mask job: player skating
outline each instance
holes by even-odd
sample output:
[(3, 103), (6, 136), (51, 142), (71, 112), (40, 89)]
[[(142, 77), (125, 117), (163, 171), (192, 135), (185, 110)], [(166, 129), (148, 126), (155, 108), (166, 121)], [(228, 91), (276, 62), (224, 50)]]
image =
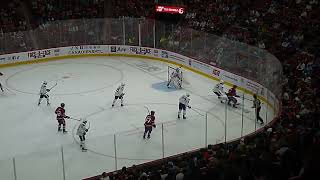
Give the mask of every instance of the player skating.
[(239, 104), (237, 100), (238, 99), (236, 98), (241, 96), (238, 96), (236, 90), (237, 86), (236, 85), (232, 85), (234, 86), (230, 89), (229, 90), (227, 94), (228, 100), (228, 105), (231, 105), (232, 102), (232, 106), (236, 108)]
[(174, 87), (178, 89), (181, 89), (182, 87), (182, 73), (181, 68), (177, 67), (179, 68), (174, 69), (176, 70), (171, 73), (169, 82), (167, 84), (168, 89), (171, 85), (172, 83)]
[(87, 151), (87, 149), (85, 143), (85, 136), (87, 131), (88, 133), (88, 128), (86, 128), (86, 125), (87, 121), (85, 120), (78, 126), (77, 133), (75, 133), (79, 136), (80, 140), (80, 147), (82, 151)]
[(221, 102), (222, 103), (227, 101), (227, 96), (225, 92), (224, 91), (224, 82), (223, 80), (219, 80), (221, 81), (217, 84), (215, 86), (213, 90), (213, 92), (218, 96), (218, 100), (219, 98)]
[(47, 94), (50, 90), (51, 89), (47, 89), (47, 83), (45, 80), (41, 86), (40, 91), (40, 95), (38, 103), (38, 107), (41, 103), (42, 98), (46, 98), (48, 107), (50, 105), (49, 100), (49, 95)]
[[(0, 88), (2, 92), (4, 92), (3, 87), (0, 81)], [(3, 75), (0, 71), (0, 76), (4, 76)]]
[(151, 114), (148, 114), (145, 119), (145, 124), (144, 122), (145, 129), (143, 137), (144, 140), (146, 138), (146, 134), (148, 139), (149, 139), (153, 128), (156, 128), (155, 121), (155, 111), (151, 111)]
[(112, 104), (112, 107), (114, 107), (114, 105), (117, 99), (120, 99), (121, 101), (121, 106), (123, 106), (123, 97), (125, 93), (124, 92), (123, 93), (125, 84), (124, 83), (120, 83), (122, 84), (116, 89), (115, 93), (115, 97)]
[(261, 103), (262, 102), (258, 99), (256, 94), (253, 95), (254, 101), (253, 99), (253, 104), (252, 108), (255, 108), (256, 118), (257, 121), (260, 121), (260, 124), (263, 125), (264, 123), (263, 119), (260, 117)]
[(64, 110), (65, 104), (63, 103), (61, 103), (61, 106), (56, 109), (55, 112), (55, 113), (57, 116), (56, 118), (58, 122), (58, 132), (62, 131), (61, 130), (61, 125), (63, 125), (63, 133), (67, 133), (66, 128), (65, 118), (69, 119), (70, 117), (65, 114), (65, 108)]
[(189, 106), (190, 96), (187, 92), (186, 94), (180, 97), (179, 100), (179, 107), (178, 118), (180, 119), (181, 112), (183, 109), (183, 119), (186, 119), (186, 107), (191, 108), (191, 106)]

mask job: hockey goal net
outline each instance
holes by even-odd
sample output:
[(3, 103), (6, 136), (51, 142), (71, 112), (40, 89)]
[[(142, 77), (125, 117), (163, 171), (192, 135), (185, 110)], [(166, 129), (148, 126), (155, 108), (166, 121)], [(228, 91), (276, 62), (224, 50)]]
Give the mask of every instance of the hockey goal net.
[[(190, 82), (188, 80), (187, 76), (187, 72), (185, 71), (180, 67), (179, 70), (180, 68), (181, 78), (182, 76), (181, 85), (182, 87), (187, 86), (191, 85), (190, 84)], [(168, 83), (170, 81), (171, 75), (172, 73), (176, 71), (177, 67), (168, 66), (167, 79)]]

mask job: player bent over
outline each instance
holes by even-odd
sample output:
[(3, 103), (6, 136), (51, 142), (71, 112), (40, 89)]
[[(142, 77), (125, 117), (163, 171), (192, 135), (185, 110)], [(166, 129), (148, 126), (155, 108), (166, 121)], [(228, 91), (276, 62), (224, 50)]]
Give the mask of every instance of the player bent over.
[(65, 104), (63, 103), (61, 103), (61, 106), (56, 109), (55, 112), (55, 113), (57, 116), (56, 118), (58, 122), (58, 132), (62, 131), (61, 130), (61, 125), (63, 125), (63, 133), (67, 133), (66, 128), (65, 118), (69, 119), (70, 117), (65, 115), (65, 108), (64, 110)]
[(189, 102), (190, 100), (189, 98), (190, 96), (187, 92), (186, 95), (181, 96), (179, 99), (179, 107), (178, 118), (180, 119), (181, 112), (183, 109), (183, 119), (186, 119), (186, 107), (191, 108), (191, 106), (189, 106)]
[(222, 103), (227, 101), (227, 97), (224, 91), (224, 82), (223, 80), (219, 80), (221, 81), (217, 84), (215, 86), (213, 90), (213, 92), (218, 96), (218, 100), (219, 98), (221, 102)]
[(253, 99), (253, 104), (252, 108), (255, 108), (256, 110), (256, 120), (261, 122), (260, 123), (262, 126), (264, 123), (263, 119), (260, 117), (261, 103), (262, 102), (258, 99), (256, 94), (253, 95), (254, 101)]
[(124, 91), (123, 93), (125, 84), (124, 83), (120, 83), (122, 84), (116, 89), (115, 93), (115, 97), (112, 104), (112, 107), (114, 107), (114, 105), (117, 99), (120, 99), (121, 101), (121, 106), (123, 106), (123, 101)]
[(44, 81), (40, 89), (40, 97), (38, 102), (38, 106), (40, 105), (42, 98), (46, 98), (47, 102), (48, 107), (50, 105), (49, 100), (49, 95), (47, 93), (51, 90), (46, 88), (47, 84), (47, 83), (48, 82)]
[(145, 129), (143, 137), (144, 140), (147, 134), (147, 136), (148, 140), (149, 138), (153, 128), (156, 128), (155, 121), (155, 111), (151, 111), (151, 114), (147, 115), (145, 119), (145, 124), (144, 122)]
[(236, 90), (237, 86), (235, 85), (230, 89), (229, 90), (227, 94), (228, 100), (228, 105), (231, 105), (231, 101), (232, 102), (232, 106), (236, 108), (237, 104), (238, 106), (239, 104), (237, 101), (237, 97), (241, 97), (237, 95)]
[(175, 69), (176, 70), (171, 73), (169, 82), (167, 84), (168, 89), (172, 83), (177, 89), (181, 89), (182, 87), (182, 73), (180, 68), (179, 67)]
[(79, 136), (80, 140), (80, 147), (82, 151), (87, 151), (87, 149), (85, 145), (85, 136), (87, 131), (88, 133), (88, 128), (87, 130), (86, 125), (87, 121), (85, 120), (78, 126), (77, 133), (75, 133)]

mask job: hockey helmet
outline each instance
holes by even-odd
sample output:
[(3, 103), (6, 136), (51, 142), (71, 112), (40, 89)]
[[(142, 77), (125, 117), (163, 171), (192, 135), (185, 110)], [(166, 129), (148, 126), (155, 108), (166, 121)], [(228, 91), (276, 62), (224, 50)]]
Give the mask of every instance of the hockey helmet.
[(45, 85), (47, 85), (47, 82), (45, 81), (42, 83)]
[(224, 81), (222, 80), (220, 80), (220, 84), (224, 84)]
[(185, 94), (187, 95), (185, 96), (190, 97), (190, 94), (188, 93)]
[(154, 115), (155, 113), (155, 111), (151, 111), (151, 115)]
[(87, 120), (83, 120), (82, 123), (85, 124), (87, 123)]
[(121, 86), (125, 86), (125, 83), (121, 83)]
[(65, 107), (65, 104), (63, 103), (61, 103), (61, 107)]

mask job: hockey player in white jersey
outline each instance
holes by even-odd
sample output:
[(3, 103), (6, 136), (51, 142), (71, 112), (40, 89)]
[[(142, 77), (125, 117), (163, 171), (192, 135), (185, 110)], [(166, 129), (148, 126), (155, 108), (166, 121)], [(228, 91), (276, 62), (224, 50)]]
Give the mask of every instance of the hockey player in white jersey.
[(121, 106), (123, 106), (123, 97), (125, 93), (124, 92), (123, 93), (125, 84), (124, 83), (120, 83), (122, 84), (116, 89), (115, 93), (115, 97), (112, 104), (112, 107), (114, 107), (114, 105), (117, 99), (120, 99), (121, 101)]
[(44, 81), (40, 89), (40, 97), (38, 103), (38, 107), (41, 103), (42, 98), (46, 98), (47, 102), (48, 107), (50, 105), (49, 100), (49, 95), (47, 94), (50, 90), (51, 89), (47, 89), (47, 83), (48, 82)]
[(84, 121), (78, 126), (77, 133), (75, 133), (79, 136), (80, 140), (80, 147), (82, 151), (87, 151), (87, 149), (85, 145), (85, 136), (87, 131), (88, 133), (88, 128), (86, 128), (86, 124), (87, 122), (86, 120), (82, 120)]
[(191, 108), (191, 106), (189, 106), (190, 96), (187, 92), (186, 94), (180, 97), (179, 100), (179, 108), (178, 117), (180, 120), (181, 111), (183, 111), (183, 119), (186, 119), (186, 107)]
[(177, 67), (179, 68), (174, 69), (176, 70), (171, 73), (169, 82), (167, 84), (168, 89), (172, 83), (174, 87), (178, 89), (181, 89), (182, 87), (182, 73), (181, 68)]
[(218, 96), (218, 100), (219, 98), (222, 104), (223, 103), (227, 101), (227, 96), (225, 92), (224, 91), (224, 82), (223, 80), (219, 80), (221, 81), (217, 84), (215, 86), (213, 90), (213, 92)]

